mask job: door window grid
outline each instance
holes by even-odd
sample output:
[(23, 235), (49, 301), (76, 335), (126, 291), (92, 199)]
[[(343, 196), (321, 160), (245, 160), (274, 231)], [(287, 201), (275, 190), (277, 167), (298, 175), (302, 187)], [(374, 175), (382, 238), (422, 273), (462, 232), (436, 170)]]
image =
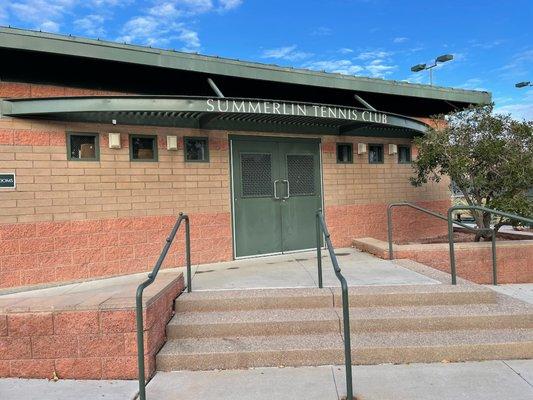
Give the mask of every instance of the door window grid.
[(316, 190), (315, 185), (315, 170), (314, 155), (287, 155), (287, 175), (290, 186), (290, 196), (296, 196), (315, 195)]
[(268, 153), (241, 153), (241, 173), (242, 197), (273, 197), (272, 167), (272, 155)]

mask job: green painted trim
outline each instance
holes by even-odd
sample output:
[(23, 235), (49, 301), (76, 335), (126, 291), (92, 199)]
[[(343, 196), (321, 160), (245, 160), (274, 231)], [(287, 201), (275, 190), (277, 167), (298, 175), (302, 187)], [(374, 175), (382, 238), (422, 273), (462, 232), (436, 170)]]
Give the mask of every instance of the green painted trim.
[(355, 91), (434, 99), (469, 104), (480, 104), (491, 103), (491, 94), (487, 92), (447, 88), (372, 78), (359, 77), (278, 66), (188, 53), (178, 52), (90, 39), (11, 28), (0, 28), (0, 47), (14, 49), (120, 62), (172, 69), (193, 71), (202, 73), (292, 84), (340, 89)]
[[(87, 119), (93, 118), (96, 113), (111, 119), (110, 112), (130, 113), (148, 112), (162, 114), (176, 112), (185, 112), (197, 116), (189, 118), (192, 128), (197, 124), (197, 120), (202, 114), (247, 115), (268, 116), (273, 118), (283, 115), (261, 112), (254, 113), (226, 112), (210, 111), (210, 103), (221, 101), (276, 103), (288, 106), (300, 106), (306, 109), (306, 116), (286, 115), (282, 116), (294, 118), (304, 118), (308, 121), (314, 123), (304, 125), (309, 132), (339, 134), (342, 127), (350, 126), (354, 128), (342, 132), (347, 135), (360, 130), (353, 122), (357, 122), (374, 127), (397, 128), (407, 129), (424, 133), (427, 129), (427, 124), (413, 118), (392, 113), (349, 107), (303, 102), (292, 102), (258, 99), (226, 98), (222, 100), (218, 98), (208, 97), (160, 96), (112, 96), (106, 97), (48, 98), (1, 100), (0, 107), (3, 115), (26, 117), (44, 117), (63, 114), (66, 118), (78, 114), (85, 115)], [(252, 130), (262, 122), (231, 120), (212, 120), (203, 125), (202, 129), (214, 129), (222, 125), (226, 129), (247, 129)], [(357, 120), (322, 117), (317, 117), (312, 114), (319, 107), (329, 107), (348, 110), (358, 115)], [(386, 116), (387, 124), (381, 124), (364, 120), (365, 113), (380, 114)], [(274, 131), (283, 131), (287, 128), (299, 126), (299, 124), (285, 124), (273, 122), (265, 123), (265, 128), (274, 127)], [(129, 118), (122, 115), (116, 118), (119, 123), (129, 123), (118, 120)], [(331, 126), (331, 122), (339, 126)], [(165, 119), (162, 115), (157, 117)], [(150, 117), (134, 118), (141, 119)], [(328, 128), (333, 131), (327, 132)]]
[[(384, 144), (380, 143), (369, 143), (368, 146), (368, 163), (371, 164), (384, 164), (385, 155), (384, 152)], [(371, 161), (370, 158), (370, 146), (377, 146), (381, 147), (382, 151), (381, 152), (381, 160), (379, 161)]]
[[(100, 161), (100, 154), (99, 137), (99, 133), (89, 132), (82, 132), (66, 131), (66, 137), (67, 159), (69, 161), (80, 161), (82, 162), (87, 161), (92, 162), (96, 162)], [(71, 142), (70, 140), (72, 136), (91, 136), (95, 138), (95, 158), (86, 158), (82, 159), (78, 158), (73, 158), (71, 155)]]
[[(339, 164), (353, 164), (354, 160), (353, 159), (353, 143), (349, 142), (337, 142), (336, 145), (336, 163)], [(339, 161), (338, 153), (339, 151), (339, 146), (341, 146), (342, 145), (348, 145), (350, 148), (350, 153), (349, 161)]]
[[(209, 137), (207, 136), (185, 136), (184, 138), (183, 136), (184, 156), (184, 161), (187, 163), (209, 163), (210, 161), (209, 141)], [(189, 160), (187, 159), (186, 148), (186, 141), (189, 139), (205, 139), (207, 147), (206, 148), (206, 159), (204, 160)]]
[[(129, 146), (130, 162), (158, 162), (158, 139), (157, 135), (135, 134), (130, 134), (129, 137)], [(153, 150), (153, 156), (155, 156), (151, 159), (134, 159), (133, 156), (133, 139), (137, 137), (142, 138), (150, 138), (154, 139)]]
[(255, 134), (245, 135), (237, 135), (231, 134), (227, 136), (229, 140), (242, 141), (251, 141), (255, 142), (259, 141), (270, 142), (298, 142), (317, 143), (321, 143), (321, 138), (301, 138), (291, 137), (273, 136), (253, 135)]

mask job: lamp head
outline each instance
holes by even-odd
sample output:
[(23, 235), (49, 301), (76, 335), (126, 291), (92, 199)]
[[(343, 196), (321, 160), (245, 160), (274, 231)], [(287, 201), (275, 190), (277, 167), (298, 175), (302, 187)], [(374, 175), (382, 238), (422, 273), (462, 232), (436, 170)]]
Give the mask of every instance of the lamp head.
[(526, 87), (530, 85), (532, 83), (528, 81), (523, 81), (525, 82), (520, 82), (515, 84), (515, 87), (520, 88)]
[(453, 60), (454, 58), (452, 54), (445, 54), (436, 58), (436, 62), (440, 62), (441, 63)]
[(411, 67), (411, 71), (414, 72), (419, 72), (425, 69), (426, 68), (426, 64), (418, 64), (416, 65)]

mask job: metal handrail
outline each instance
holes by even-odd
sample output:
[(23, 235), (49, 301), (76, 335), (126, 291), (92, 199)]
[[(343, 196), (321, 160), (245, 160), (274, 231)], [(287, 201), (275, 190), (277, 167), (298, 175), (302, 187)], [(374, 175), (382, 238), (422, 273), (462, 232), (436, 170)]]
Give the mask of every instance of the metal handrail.
[[(400, 202), (398, 203), (393, 203), (389, 204), (387, 211), (388, 238), (389, 258), (390, 260), (394, 259), (393, 250), (393, 241), (392, 211), (393, 207), (397, 207), (404, 206), (409, 207), (440, 219), (449, 222), (449, 219), (445, 216), (441, 214), (408, 202)], [(478, 232), (491, 232), (492, 243), (493, 279), (493, 284), (497, 286), (497, 276), (496, 253), (496, 235), (494, 230), (489, 228), (475, 228), (457, 221), (453, 221), (453, 223), (471, 231)], [(456, 285), (456, 279), (454, 279), (453, 269), (456, 267), (452, 266), (452, 284)], [(450, 235), (448, 239), (450, 240)]]
[(346, 280), (342, 274), (331, 242), (330, 235), (323, 217), (322, 210), (316, 211), (317, 251), (318, 274), (319, 280), (319, 287), (322, 288), (322, 267), (321, 244), (321, 236), (324, 235), (326, 244), (333, 266), (335, 274), (341, 283), (343, 311), (343, 323), (344, 333), (346, 382), (347, 390), (347, 399), (353, 400), (351, 349), (350, 334), (349, 309), (348, 286)]
[[(456, 285), (456, 271), (455, 258), (453, 234), (453, 229), (452, 212), (459, 210), (475, 210), (485, 212), (487, 212), (507, 218), (531, 224), (533, 224), (533, 219), (528, 218), (517, 215), (479, 206), (463, 205), (457, 205), (449, 208), (447, 213), (448, 229), (450, 260), (452, 280), (452, 284)], [(496, 234), (495, 230), (492, 230), (492, 246), (493, 268), (493, 284), (497, 286), (497, 266), (496, 247), (495, 242)]]
[(185, 240), (186, 254), (187, 276), (187, 293), (192, 291), (191, 282), (191, 274), (190, 239), (190, 229), (189, 218), (185, 213), (180, 213), (178, 218), (170, 234), (167, 238), (164, 247), (152, 271), (148, 274), (148, 278), (138, 286), (136, 293), (136, 314), (137, 336), (138, 368), (139, 396), (139, 400), (146, 400), (146, 393), (145, 388), (146, 384), (145, 379), (144, 350), (144, 334), (142, 297), (144, 289), (153, 283), (179, 229), (182, 221), (185, 221)]

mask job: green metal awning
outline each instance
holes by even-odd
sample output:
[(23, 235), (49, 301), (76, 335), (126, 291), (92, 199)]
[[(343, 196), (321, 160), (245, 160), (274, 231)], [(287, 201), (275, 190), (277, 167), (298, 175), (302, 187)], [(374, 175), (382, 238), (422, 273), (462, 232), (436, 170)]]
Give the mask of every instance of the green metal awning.
[(124, 125), (143, 125), (192, 128), (201, 129), (301, 133), (368, 136), (411, 137), (422, 134), (426, 131), (427, 125), (416, 119), (391, 113), (358, 108), (321, 104), (258, 99), (195, 97), (136, 96), (116, 96), (112, 97), (79, 97), (1, 100), (0, 111), (2, 116), (78, 122), (113, 123)]

